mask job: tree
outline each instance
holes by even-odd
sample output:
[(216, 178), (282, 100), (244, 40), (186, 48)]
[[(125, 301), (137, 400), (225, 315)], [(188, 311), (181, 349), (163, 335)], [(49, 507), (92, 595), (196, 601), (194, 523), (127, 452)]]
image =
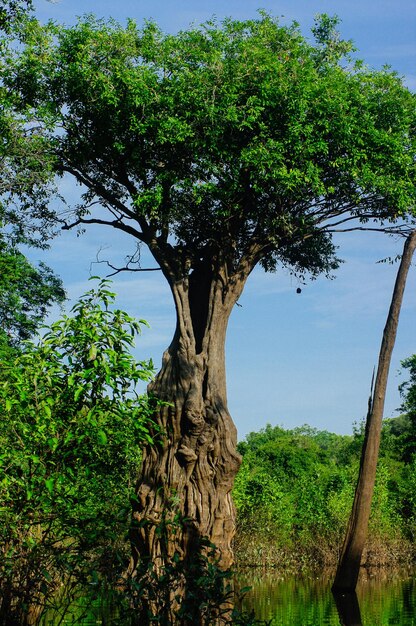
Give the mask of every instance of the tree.
[[(47, 247), (47, 242), (56, 230), (51, 220), (53, 213), (47, 209), (46, 201), (51, 190), (49, 186), (53, 179), (53, 172), (46, 159), (42, 135), (37, 128), (28, 126), (23, 116), (14, 116), (13, 111), (13, 99), (6, 92), (4, 85), (0, 85), (0, 350), (9, 349), (32, 335), (46, 316), (49, 307), (54, 303), (61, 303), (66, 296), (60, 280), (47, 266), (41, 263), (38, 267), (32, 265), (19, 249), (19, 244), (41, 247)], [(0, 0), (0, 49), (5, 50), (9, 41), (20, 37), (22, 27), (32, 8), (31, 0)]]
[(407, 277), (416, 245), (416, 229), (408, 237), (405, 243), (402, 257), (393, 291), (392, 300), (383, 334), (380, 351), (376, 378), (369, 402), (364, 441), (361, 456), (360, 467), (353, 505), (344, 541), (333, 586), (333, 592), (354, 592), (358, 579), (362, 555), (367, 534), (379, 452), (385, 398), (391, 358), (395, 342), (401, 307)]
[(151, 402), (138, 394), (138, 381), (149, 381), (153, 374), (152, 362), (136, 361), (130, 353), (135, 337), (145, 322), (133, 319), (124, 312), (113, 308), (114, 296), (105, 280), (80, 298), (69, 316), (65, 316), (51, 325), (43, 338), (34, 343), (26, 343), (18, 354), (2, 360), (0, 372), (0, 406), (2, 417), (0, 440), (0, 624), (26, 626), (37, 623), (44, 609), (54, 605), (57, 591), (64, 588), (70, 600), (74, 591), (85, 593), (85, 586), (107, 577), (114, 585), (127, 565), (129, 554), (122, 542), (128, 531), (129, 498), (134, 496), (134, 485), (140, 462), (140, 449), (145, 441), (153, 443), (150, 432), (155, 430), (151, 420)]
[[(13, 99), (6, 91), (5, 87), (0, 82), (0, 223), (2, 248), (6, 245), (13, 249), (20, 244), (44, 248), (48, 246), (48, 241), (56, 234), (57, 228), (54, 211), (48, 208), (49, 198), (56, 190), (53, 184), (54, 170), (42, 130), (34, 124), (28, 124), (24, 115), (13, 116)], [(4, 51), (5, 39), (0, 44)]]
[(15, 346), (32, 336), (46, 316), (49, 308), (53, 303), (62, 303), (65, 298), (65, 292), (61, 282), (46, 265), (42, 264), (36, 269), (19, 250), (3, 243), (0, 238), (0, 349)]
[(32, 8), (32, 4), (31, 0), (0, 0), (0, 31), (3, 30), (9, 32), (13, 25), (22, 18), (25, 13)]
[[(163, 447), (145, 449), (132, 533), (134, 569), (139, 558), (157, 561), (162, 551), (155, 528), (169, 499), (175, 496), (186, 524), (169, 549), (185, 560), (193, 556), (201, 537), (207, 536), (218, 548), (223, 568), (232, 562), (231, 542), (236, 522), (230, 490), (241, 459), (236, 450), (236, 432), (227, 408), (224, 345), (229, 316), (256, 264), (271, 272), (283, 265), (303, 278), (333, 271), (338, 263), (332, 238), (333, 231), (371, 228), (400, 233), (415, 206), (414, 171), (414, 97), (391, 70), (374, 71), (348, 58), (352, 45), (339, 39), (335, 20), (324, 15), (314, 28), (315, 42), (306, 41), (296, 25), (285, 27), (263, 12), (259, 18), (243, 22), (227, 20), (218, 25), (214, 20), (175, 35), (164, 34), (150, 21), (140, 28), (131, 20), (126, 27), (86, 17), (70, 28), (28, 22), (22, 48), (3, 53), (3, 80), (17, 117), (36, 121), (48, 162), (58, 175), (71, 175), (82, 188), (73, 217), (61, 217), (66, 228), (100, 224), (128, 232), (139, 246), (146, 245), (171, 288), (177, 315), (176, 333), (163, 358), (162, 368), (150, 387), (151, 393), (166, 403), (155, 417), (166, 437)], [(134, 253), (124, 269), (132, 268), (138, 259)]]
[[(411, 430), (415, 433), (416, 431), (416, 355), (413, 355), (402, 362), (402, 366), (409, 371), (409, 380), (400, 385), (400, 392), (403, 398), (403, 402), (400, 409), (405, 412), (405, 415), (410, 423)], [(416, 451), (415, 446), (415, 441), (408, 443), (413, 443), (413, 451)], [(409, 431), (409, 436), (412, 436)]]
[[(21, 112), (16, 115), (14, 95), (6, 89), (3, 80), (5, 66), (3, 57), (0, 68), (0, 210), (1, 247), (4, 241), (13, 248), (20, 243), (42, 247), (46, 247), (48, 241), (57, 231), (53, 210), (48, 209), (48, 199), (56, 189), (53, 185), (54, 169), (41, 126), (31, 121)], [(7, 55), (8, 46), (21, 43), (24, 30), (32, 4), (23, 0), (0, 0), (0, 46), (1, 56)]]

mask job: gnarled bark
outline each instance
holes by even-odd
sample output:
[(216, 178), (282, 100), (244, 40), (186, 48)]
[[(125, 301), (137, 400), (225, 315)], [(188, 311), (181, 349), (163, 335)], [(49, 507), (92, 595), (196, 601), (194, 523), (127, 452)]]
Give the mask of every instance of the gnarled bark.
[[(201, 540), (206, 538), (215, 545), (219, 566), (227, 570), (233, 561), (231, 544), (235, 530), (235, 511), (231, 495), (234, 479), (242, 461), (236, 449), (236, 430), (227, 408), (225, 369), (225, 336), (230, 313), (243, 288), (247, 275), (243, 272), (230, 281), (224, 271), (212, 272), (211, 265), (203, 264), (182, 280), (169, 280), (176, 307), (177, 323), (175, 334), (171, 344), (164, 354), (161, 369), (147, 391), (165, 404), (157, 410), (156, 420), (164, 435), (159, 446), (149, 446), (144, 450), (142, 472), (138, 486), (131, 537), (133, 549), (132, 567), (134, 571), (141, 562), (151, 561), (156, 571), (163, 571), (167, 559), (172, 558), (175, 553), (185, 565), (197, 558), (201, 548)], [(178, 533), (173, 526), (167, 537), (157, 531), (173, 498), (184, 524)]]

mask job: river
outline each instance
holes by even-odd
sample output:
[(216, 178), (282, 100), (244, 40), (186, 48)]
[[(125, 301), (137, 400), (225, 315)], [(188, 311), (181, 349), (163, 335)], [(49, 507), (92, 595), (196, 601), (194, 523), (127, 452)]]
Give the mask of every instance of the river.
[[(416, 626), (416, 572), (403, 571), (389, 572), (378, 570), (372, 573), (362, 572), (355, 597), (339, 597), (337, 603), (330, 590), (332, 579), (328, 574), (308, 574), (284, 576), (277, 572), (259, 573), (256, 569), (239, 574), (238, 579), (240, 586), (251, 586), (251, 590), (244, 596), (241, 607), (243, 612), (249, 613), (253, 611), (259, 623), (277, 626)], [(41, 626), (66, 626), (70, 624), (81, 626), (107, 626), (115, 624), (119, 626), (128, 626), (115, 621), (110, 606), (105, 612), (101, 603), (90, 603), (85, 599), (59, 622), (47, 615)]]
[(371, 573), (362, 571), (357, 589), (356, 598), (346, 596), (338, 598), (337, 604), (330, 590), (332, 578), (325, 574), (308, 574), (285, 577), (270, 573), (259, 575), (254, 573), (243, 575), (242, 580), (253, 588), (243, 600), (243, 608), (248, 611), (254, 610), (257, 619), (267, 620), (271, 626), (363, 626), (416, 626), (416, 573), (407, 571), (388, 572), (377, 570)]

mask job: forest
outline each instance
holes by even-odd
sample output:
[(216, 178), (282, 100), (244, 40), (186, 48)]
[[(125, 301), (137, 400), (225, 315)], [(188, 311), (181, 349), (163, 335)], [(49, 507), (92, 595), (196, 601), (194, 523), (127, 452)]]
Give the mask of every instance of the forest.
[[(234, 496), (238, 510), (238, 529), (236, 543), (237, 561), (251, 566), (253, 562), (266, 567), (283, 567), (297, 570), (303, 566), (333, 567), (337, 561), (351, 508), (364, 433), (364, 423), (355, 423), (354, 435), (338, 435), (325, 431), (319, 431), (307, 425), (290, 430), (270, 425), (258, 432), (250, 433), (238, 446), (244, 461), (235, 483)], [(411, 380), (403, 398), (403, 414), (395, 418), (386, 419), (383, 423), (379, 463), (370, 519), (369, 536), (363, 562), (367, 567), (411, 563), (414, 558), (414, 546), (416, 527), (415, 466), (415, 415), (411, 399), (414, 394), (416, 358), (412, 357), (402, 364), (409, 371)]]
[[(165, 32), (153, 21), (119, 23), (86, 14), (71, 25), (36, 20), (30, 1), (2, 0), (0, 11), (0, 357), (0, 496), (0, 623), (5, 626), (38, 626), (52, 610), (62, 624), (71, 602), (82, 599), (111, 603), (113, 624), (197, 626), (259, 623), (235, 601), (234, 573), (237, 565), (279, 567), (298, 572), (309, 566), (338, 566), (332, 591), (354, 594), (361, 565), (411, 564), (414, 560), (415, 508), (415, 355), (402, 363), (409, 380), (402, 385), (402, 416), (382, 423), (384, 399), (405, 284), (415, 246), (415, 96), (388, 66), (377, 71), (354, 57), (353, 43), (340, 37), (338, 16), (317, 15), (310, 35), (262, 10), (252, 19), (214, 19), (175, 33)], [(291, 431), (272, 425), (240, 442), (227, 402), (225, 349), (228, 321), (255, 269), (278, 275), (281, 269), (302, 284), (320, 277), (333, 278), (343, 260), (335, 235), (369, 230), (404, 242), (365, 420), (347, 437), (303, 427)], [(109, 273), (159, 271), (171, 296), (177, 325), (156, 372), (152, 360), (137, 360), (132, 350), (146, 322), (118, 309), (110, 278), (91, 277), (91, 286), (66, 313), (58, 311), (65, 300), (65, 285), (46, 264), (31, 264), (26, 250), (52, 248), (60, 230), (81, 234), (90, 228), (123, 233), (134, 247), (125, 251), (123, 266), (107, 263)], [(55, 321), (44, 325), (49, 310)]]
[[(0, 406), (3, 418), (0, 440), (0, 539), (1, 617), (4, 624), (37, 624), (46, 611), (63, 615), (70, 605), (89, 588), (90, 598), (109, 598), (118, 611), (119, 623), (126, 624), (134, 604), (147, 598), (144, 578), (140, 588), (119, 587), (130, 559), (129, 532), (136, 480), (140, 469), (142, 445), (163, 445), (164, 436), (152, 419), (155, 400), (134, 391), (137, 381), (150, 380), (154, 374), (153, 363), (136, 361), (130, 351), (144, 321), (135, 320), (117, 308), (110, 281), (93, 281), (93, 286), (74, 307), (70, 315), (63, 316), (32, 342), (17, 340), (29, 321), (27, 314), (16, 317), (12, 335), (1, 332)], [(289, 430), (272, 425), (250, 434), (237, 445), (243, 461), (232, 492), (238, 513), (234, 545), (237, 567), (262, 568), (296, 572), (335, 567), (351, 509), (364, 434), (364, 423), (356, 423), (353, 435), (339, 435), (305, 426)], [(401, 386), (402, 414), (383, 422), (380, 454), (364, 567), (410, 566), (415, 560), (416, 507), (416, 354), (402, 363), (406, 380)], [(230, 578), (207, 560), (195, 565), (200, 587), (192, 596), (192, 603), (205, 602), (208, 624), (217, 603), (227, 595)], [(145, 573), (163, 621), (163, 599), (181, 572), (180, 563), (173, 560), (161, 577), (151, 568)], [(173, 532), (183, 523), (172, 499), (170, 513), (159, 527), (160, 534)], [(4, 273), (0, 290), (4, 315), (11, 321), (14, 313), (4, 306), (12, 285)], [(234, 616), (233, 623), (250, 624), (249, 620)], [(63, 297), (59, 286), (54, 298)], [(30, 275), (39, 271), (30, 265)]]

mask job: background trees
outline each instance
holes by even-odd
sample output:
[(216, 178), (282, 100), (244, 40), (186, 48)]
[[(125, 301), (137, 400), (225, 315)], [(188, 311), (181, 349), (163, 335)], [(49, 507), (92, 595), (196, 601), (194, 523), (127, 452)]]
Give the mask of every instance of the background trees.
[[(271, 566), (297, 571), (301, 568), (333, 566), (337, 563), (340, 548), (351, 509), (364, 434), (364, 424), (356, 426), (354, 435), (338, 435), (304, 426), (291, 430), (270, 426), (258, 432), (251, 433), (237, 446), (243, 457), (242, 467), (236, 479), (234, 497), (238, 512), (238, 529), (236, 543), (236, 553), (240, 564)], [(415, 515), (414, 481), (415, 477), (415, 457), (407, 458), (402, 445), (402, 427), (404, 415), (384, 421), (382, 433), (382, 441), (369, 529), (369, 538), (364, 560), (367, 565), (410, 563), (414, 557)]]
[[(62, 303), (66, 296), (60, 279), (43, 263), (37, 267), (28, 261), (21, 251), (23, 245), (46, 247), (48, 241), (56, 227), (51, 220), (53, 213), (47, 209), (46, 204), (53, 176), (45, 156), (44, 145), (39, 128), (28, 125), (23, 115), (16, 116), (13, 110), (13, 98), (1, 81), (0, 88), (0, 346), (2, 351), (18, 344), (32, 336), (46, 316), (51, 305)], [(10, 42), (19, 37), (20, 30), (32, 7), (30, 0), (0, 0), (0, 49), (4, 52)]]
[(402, 362), (402, 366), (409, 371), (409, 380), (400, 386), (400, 391), (403, 397), (403, 403), (400, 408), (404, 412), (404, 416), (397, 428), (394, 433), (402, 437), (403, 451), (404, 458), (410, 458), (416, 451), (416, 441), (415, 437), (416, 433), (416, 355), (413, 355)]
[(46, 316), (48, 310), (53, 303), (62, 303), (65, 298), (65, 293), (61, 282), (46, 265), (41, 264), (38, 268), (32, 265), (16, 247), (8, 246), (0, 240), (0, 343), (3, 347), (12, 346), (16, 347), (22, 341), (30, 338), (35, 332)]

